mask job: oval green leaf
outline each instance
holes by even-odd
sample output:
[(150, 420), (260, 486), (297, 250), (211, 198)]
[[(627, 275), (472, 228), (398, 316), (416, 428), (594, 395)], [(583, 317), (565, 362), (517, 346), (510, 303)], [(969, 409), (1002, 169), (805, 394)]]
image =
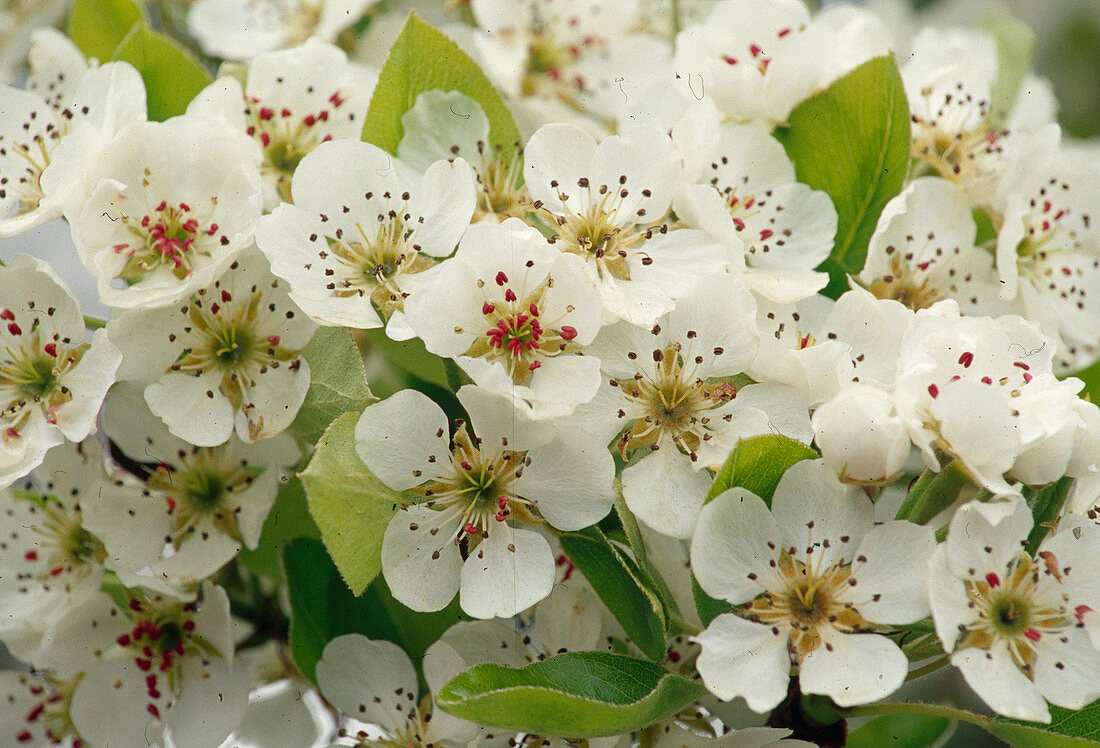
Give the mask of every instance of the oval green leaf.
[(320, 530), (322, 539), (347, 585), (357, 596), (381, 571), (381, 545), (385, 527), (402, 504), (414, 503), (406, 495), (388, 488), (367, 469), (356, 453), (354, 432), (360, 413), (348, 412), (335, 419), (318, 442), (316, 450), (307, 468), (299, 474), (306, 491), (310, 513)]
[(606, 652), (569, 652), (517, 669), (491, 664), (479, 665), (456, 676), (436, 694), (436, 704), (451, 714), (483, 724), (533, 735), (578, 738), (618, 735), (639, 729), (675, 714), (698, 698), (704, 691), (699, 683), (675, 674), (652, 662)]
[(191, 52), (167, 35), (150, 30), (142, 23), (133, 27), (114, 51), (112, 60), (131, 63), (142, 76), (146, 88), (149, 120), (162, 121), (184, 113), (192, 99), (206, 86), (213, 81), (211, 76)]
[(596, 527), (590, 527), (578, 532), (564, 533), (559, 538), (566, 555), (581, 572), (636, 646), (648, 657), (656, 662), (663, 662), (667, 656), (665, 629), (665, 612), (659, 596), (644, 580), (645, 576), (628, 556), (608, 540), (604, 533)]
[(378, 79), (362, 130), (362, 139), (394, 154), (404, 132), (401, 118), (414, 104), (418, 95), (431, 90), (460, 91), (478, 102), (489, 119), (491, 144), (510, 153), (521, 139), (517, 126), (502, 98), (482, 71), (450, 38), (422, 20), (413, 12), (409, 16), (386, 60)]
[(835, 298), (848, 289), (846, 274), (856, 274), (862, 270), (869, 241), (884, 205), (901, 191), (908, 167), (910, 143), (910, 116), (902, 81), (893, 57), (881, 57), (868, 61), (821, 92), (799, 105), (791, 114), (788, 127), (775, 132), (794, 164), (798, 180), (829, 195), (838, 213), (838, 229), (832, 254), (817, 269), (829, 272), (830, 282), (825, 293)]
[(769, 507), (777, 484), (785, 471), (799, 461), (818, 458), (817, 452), (799, 441), (779, 435), (771, 434), (741, 440), (718, 472), (706, 498), (708, 502), (729, 488), (742, 487), (762, 498)]
[(316, 332), (310, 342), (301, 352), (310, 367), (311, 382), (304, 401), (291, 428), (309, 443), (316, 443), (333, 420), (349, 411), (359, 412), (376, 400), (368, 386), (362, 357), (347, 328), (320, 327)]
[(1100, 743), (1100, 701), (1096, 701), (1080, 710), (1070, 710), (1051, 705), (1049, 709), (1051, 716), (1051, 723), (1046, 725), (1013, 720), (1002, 717), (995, 717), (986, 729), (1017, 748), (1096, 748)]
[(308, 510), (306, 495), (301, 482), (297, 477), (293, 477), (280, 490), (263, 526), (256, 549), (242, 548), (236, 559), (252, 571), (278, 581), (283, 581), (282, 571), (280, 567), (281, 549), (285, 542), (298, 537), (320, 538), (320, 533)]
[(911, 714), (891, 714), (874, 718), (849, 733), (845, 748), (879, 748), (884, 745), (893, 748), (923, 748), (934, 745), (951, 727), (953, 721), (945, 717)]
[(133, 0), (76, 0), (72, 7), (67, 26), (67, 34), (86, 57), (95, 58), (103, 62), (110, 60), (118, 46), (136, 24), (144, 25), (144, 16), (141, 6)]

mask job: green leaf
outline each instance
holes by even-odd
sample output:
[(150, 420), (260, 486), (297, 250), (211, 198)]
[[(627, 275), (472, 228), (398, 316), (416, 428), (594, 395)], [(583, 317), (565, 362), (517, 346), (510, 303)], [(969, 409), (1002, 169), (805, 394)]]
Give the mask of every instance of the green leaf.
[(444, 711), (479, 723), (514, 731), (540, 735), (578, 738), (617, 735), (639, 729), (676, 713), (697, 699), (704, 692), (700, 684), (670, 672), (655, 663), (606, 652), (569, 652), (517, 669), (491, 664), (479, 665), (456, 676), (436, 694), (436, 702)]
[(874, 718), (849, 733), (846, 748), (879, 748), (884, 745), (893, 748), (925, 748), (932, 745), (948, 731), (952, 723), (949, 718), (914, 714), (892, 714)]
[(504, 153), (510, 153), (521, 140), (520, 133), (504, 101), (478, 66), (448, 37), (411, 12), (380, 73), (362, 130), (362, 139), (394, 154), (404, 132), (401, 120), (402, 115), (412, 108), (419, 94), (430, 90), (459, 91), (479, 102), (490, 122), (490, 144), (502, 147)]
[(350, 412), (337, 418), (324, 433), (306, 470), (299, 474), (306, 491), (310, 513), (320, 530), (322, 540), (347, 584), (355, 594), (360, 594), (381, 570), (380, 552), (384, 530), (400, 505), (412, 503), (410, 498), (387, 487), (368, 470), (356, 453), (354, 431), (360, 413)]
[(188, 105), (199, 92), (212, 81), (211, 76), (192, 53), (167, 35), (153, 31), (142, 24), (133, 27), (114, 51), (112, 60), (130, 62), (142, 76), (146, 90), (149, 120), (163, 121), (185, 112)]
[(799, 105), (791, 114), (789, 127), (777, 130), (775, 134), (794, 163), (798, 180), (830, 195), (838, 214), (838, 230), (831, 255), (817, 268), (830, 273), (830, 283), (825, 293), (835, 298), (847, 288), (846, 273), (856, 274), (863, 268), (868, 243), (884, 205), (901, 191), (908, 166), (910, 143), (910, 117), (902, 82), (895, 60), (891, 57), (880, 57), (865, 63), (821, 92)]
[(1017, 748), (1072, 748), (1088, 746), (1094, 748), (1100, 744), (1100, 701), (1096, 701), (1080, 710), (1070, 710), (1050, 705), (1051, 723), (1047, 725), (1025, 722), (998, 716), (993, 719), (986, 729)]
[(665, 630), (665, 612), (657, 593), (643, 581), (643, 576), (634, 561), (609, 541), (602, 531), (595, 527), (590, 527), (578, 532), (563, 533), (559, 539), (566, 554), (582, 573), (636, 646), (649, 658), (662, 663), (667, 657)]
[(141, 6), (133, 0), (75, 0), (68, 21), (67, 34), (86, 57), (95, 58), (103, 62), (110, 60), (117, 47), (136, 24), (144, 24), (144, 16)]
[(310, 367), (311, 383), (303, 403), (292, 425), (293, 429), (308, 442), (315, 443), (334, 419), (349, 411), (359, 412), (376, 400), (367, 383), (362, 358), (347, 328), (321, 327), (316, 332), (310, 342), (301, 352)]
[(370, 346), (382, 354), (389, 363), (421, 380), (445, 389), (449, 389), (451, 377), (444, 359), (427, 351), (419, 337), (404, 341), (392, 341), (382, 329), (366, 330), (365, 336)]
[(1070, 375), (1082, 380), (1085, 385), (1080, 395), (1087, 400), (1094, 403), (1100, 403), (1100, 361), (1094, 363), (1086, 368), (1073, 373)]
[(714, 619), (720, 615), (732, 612), (733, 608), (728, 602), (711, 597), (704, 592), (692, 575), (692, 590), (697, 612), (704, 627), (709, 626)]
[(427, 614), (413, 612), (394, 600), (381, 579), (376, 580), (361, 597), (356, 597), (347, 587), (322, 544), (314, 539), (298, 538), (286, 545), (282, 554), (291, 611), (289, 645), (296, 664), (305, 676), (315, 683), (315, 668), (322, 655), (324, 647), (332, 638), (349, 633), (360, 633), (372, 639), (384, 639), (400, 646), (417, 662), (431, 644), (451, 625), (458, 620), (457, 602), (439, 612)]
[(309, 513), (304, 489), (300, 480), (295, 476), (281, 488), (264, 524), (258, 544), (255, 549), (242, 548), (237, 559), (252, 571), (278, 581), (283, 580), (280, 558), (281, 545), (288, 540), (299, 537), (320, 538), (320, 533)]
[(1034, 33), (1027, 25), (1004, 9), (993, 12), (983, 20), (982, 25), (992, 34), (996, 46), (998, 62), (998, 75), (990, 93), (990, 107), (989, 120), (996, 127), (1003, 125), (1014, 103), (1021, 83), (1031, 67), (1034, 50)]
[(798, 441), (779, 435), (770, 434), (741, 440), (718, 472), (706, 498), (708, 502), (729, 488), (742, 487), (762, 498), (769, 507), (777, 484), (786, 470), (799, 461), (818, 458), (818, 454), (813, 449)]
[(1025, 490), (1024, 495), (1033, 515), (1033, 527), (1029, 535), (1026, 548), (1027, 552), (1033, 556), (1042, 540), (1050, 531), (1052, 523), (1056, 522), (1061, 513), (1062, 508), (1075, 482), (1073, 478), (1067, 476), (1036, 491)]

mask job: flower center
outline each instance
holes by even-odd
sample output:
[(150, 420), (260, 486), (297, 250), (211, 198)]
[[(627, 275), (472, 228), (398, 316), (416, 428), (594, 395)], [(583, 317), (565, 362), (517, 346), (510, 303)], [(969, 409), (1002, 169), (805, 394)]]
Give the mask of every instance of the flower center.
[[(54, 421), (54, 409), (72, 400), (72, 394), (62, 382), (66, 374), (79, 363), (89, 344), (67, 347), (58, 347), (65, 342), (50, 342), (43, 344), (37, 322), (32, 322), (26, 338), (11, 309), (0, 309), (0, 320), (6, 321), (8, 333), (18, 338), (7, 345), (0, 357), (0, 402), (3, 433), (1, 438), (8, 440), (20, 438), (20, 432), (35, 407), (44, 407), (48, 423)], [(18, 341), (24, 344), (17, 347)]]
[(511, 216), (520, 217), (529, 208), (531, 201), (522, 180), (522, 161), (520, 157), (522, 150), (518, 144), (514, 153), (507, 157), (499, 145), (494, 148), (487, 148), (483, 141), (478, 141), (479, 162), (474, 166), (478, 183), (478, 199), (472, 222), (476, 223), (488, 216)]
[(136, 236), (136, 242), (123, 242), (113, 245), (113, 249), (118, 253), (127, 255), (127, 259), (117, 277), (130, 284), (137, 283), (159, 267), (167, 267), (177, 279), (185, 279), (191, 275), (193, 258), (196, 253), (209, 257), (210, 251), (194, 245), (204, 236), (211, 237), (220, 229), (215, 222), (204, 227), (189, 204), (182, 202), (175, 206), (169, 206), (163, 199), (153, 210), (136, 222), (129, 216), (123, 215), (122, 220), (131, 233)]
[(43, 583), (52, 584), (57, 577), (66, 573), (81, 578), (98, 566), (106, 557), (105, 547), (95, 536), (83, 528), (80, 510), (67, 508), (55, 496), (28, 489), (13, 490), (15, 498), (33, 503), (45, 515), (34, 528), (39, 537), (38, 548), (27, 551), (24, 555), (25, 560), (33, 563), (38, 562), (41, 571), (36, 577)]
[(927, 114), (914, 114), (912, 118), (916, 127), (911, 150), (913, 157), (920, 160), (922, 168), (916, 175), (929, 174), (937, 175), (957, 183), (973, 181), (992, 173), (994, 168), (989, 161), (1004, 152), (1000, 140), (1008, 131), (994, 131), (989, 122), (990, 103), (984, 99), (975, 101), (959, 83), (954, 91), (942, 95), (942, 103), (938, 104), (932, 100), (937, 95), (930, 87), (922, 91)]
[(942, 293), (925, 273), (933, 263), (923, 262), (913, 266), (909, 264), (915, 255), (907, 251), (903, 257), (896, 247), (890, 246), (885, 250), (890, 257), (891, 269), (890, 273), (874, 281), (867, 289), (877, 298), (895, 300), (915, 311), (927, 308), (942, 298)]

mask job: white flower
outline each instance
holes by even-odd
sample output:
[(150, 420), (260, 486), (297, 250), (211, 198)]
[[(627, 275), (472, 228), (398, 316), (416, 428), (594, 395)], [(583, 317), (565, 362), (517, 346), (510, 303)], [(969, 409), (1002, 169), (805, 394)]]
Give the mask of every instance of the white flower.
[(127, 123), (146, 120), (144, 83), (136, 70), (127, 63), (110, 63), (90, 70), (82, 55), (68, 38), (53, 29), (40, 29), (34, 33), (35, 42), (30, 55), (31, 70), (26, 91), (1, 85), (5, 104), (0, 111), (0, 237), (10, 237), (60, 216), (68, 204), (86, 199), (86, 178), (104, 144)]
[(842, 485), (822, 460), (796, 463), (781, 478), (769, 510), (761, 499), (739, 487), (725, 492), (704, 507), (692, 542), (691, 557), (694, 575), (705, 592), (739, 606), (737, 612), (718, 616), (695, 640), (703, 646), (696, 665), (708, 689), (724, 701), (741, 695), (755, 712), (766, 712), (786, 698), (791, 663), (798, 664), (801, 691), (829, 696), (838, 706), (849, 706), (882, 699), (902, 685), (909, 663), (897, 644), (874, 631), (877, 624), (904, 624), (916, 621), (928, 614), (925, 566), (936, 544), (931, 529), (901, 521), (875, 526), (873, 504), (855, 487)]
[[(469, 224), (476, 200), (473, 171), (463, 160), (436, 162), (421, 176), (376, 146), (356, 141), (335, 141), (320, 145), (300, 162), (292, 188), (294, 204), (283, 204), (259, 223), (256, 242), (272, 263), (272, 272), (290, 283), (290, 295), (303, 310), (320, 323), (366, 329), (379, 327), (403, 309), (405, 298), (419, 279), (413, 277), (435, 264), (432, 258), (449, 256)], [(396, 332), (391, 324), (391, 337), (408, 338), (407, 332)]]
[(377, 0), (198, 0), (190, 6), (187, 17), (188, 30), (197, 40), (206, 54), (229, 60), (248, 60), (263, 53), (301, 44), (314, 35), (332, 43), (339, 33), (355, 23)]
[(397, 157), (418, 171), (427, 171), (436, 161), (460, 158), (472, 165), (477, 177), (477, 205), (472, 220), (497, 219), (509, 216), (521, 217), (531, 201), (523, 186), (519, 143), (515, 150), (492, 146), (489, 140), (490, 127), (488, 119), (480, 105), (473, 99), (460, 92), (434, 89), (418, 95), (414, 106), (402, 115), (403, 136), (397, 147)]
[(900, 476), (910, 453), (910, 441), (907, 423), (894, 414), (892, 401), (887, 391), (873, 384), (851, 383), (816, 410), (812, 418), (814, 441), (826, 462), (844, 482), (884, 485), (892, 483)]
[(264, 209), (271, 210), (282, 201), (291, 202), (291, 185), (294, 172), (302, 158), (323, 142), (342, 139), (358, 140), (378, 71), (348, 61), (346, 54), (339, 48), (314, 37), (299, 47), (260, 55), (249, 64), (245, 88), (233, 77), (222, 77), (200, 92), (188, 106), (188, 114), (222, 119), (231, 127), (252, 137), (262, 151), (261, 173), (264, 189)]
[(968, 315), (1000, 315), (1011, 311), (1010, 305), (1002, 300), (991, 253), (975, 247), (976, 227), (968, 205), (959, 189), (946, 180), (935, 177), (921, 177), (913, 181), (884, 207), (868, 247), (867, 258), (858, 280), (879, 299), (893, 299), (914, 310), (925, 308), (944, 298), (953, 298)]
[(435, 269), (431, 283), (416, 292), (406, 304), (407, 322), (431, 352), (452, 358), (477, 384), (506, 397), (532, 418), (545, 419), (567, 415), (578, 405), (591, 399), (599, 386), (599, 360), (580, 354), (599, 329), (603, 318), (600, 295), (586, 276), (583, 260), (557, 250), (535, 229), (512, 217), (501, 224), (478, 224), (468, 229), (454, 257)]
[(577, 530), (603, 518), (612, 506), (613, 463), (606, 449), (582, 433), (567, 440), (554, 437), (550, 427), (521, 419), (507, 400), (469, 386), (459, 390), (459, 399), (472, 418), (473, 434), (462, 424), (449, 439), (446, 415), (424, 395), (408, 389), (365, 409), (356, 428), (356, 451), (370, 470), (391, 489), (412, 491), (426, 499), (397, 513), (388, 526), (382, 544), (382, 571), (395, 598), (415, 610), (439, 610), (460, 590), (460, 603), (465, 613), (478, 618), (510, 616), (548, 596), (554, 581), (554, 557), (546, 539), (539, 533), (512, 524), (538, 525), (545, 519), (560, 530)]
[[(736, 264), (746, 266), (744, 278), (749, 287), (777, 303), (791, 303), (807, 297), (826, 286), (828, 275), (814, 270), (832, 251), (838, 216), (828, 195), (796, 181), (794, 167), (780, 143), (760, 127), (727, 123), (722, 125), (715, 145), (706, 156), (707, 166), (691, 179), (704, 184), (687, 187), (678, 193), (674, 205), (677, 215), (688, 224), (724, 241), (733, 252), (745, 254)], [(691, 145), (683, 142), (681, 151), (690, 151)], [(673, 130), (675, 139), (683, 130)]]
[(200, 447), (223, 444), (235, 430), (240, 438), (249, 443), (275, 436), (292, 423), (310, 385), (309, 365), (298, 355), (317, 327), (297, 311), (279, 282), (268, 274), (265, 260), (256, 252), (232, 264), (227, 274), (180, 305), (148, 311), (130, 310), (108, 325), (126, 355), (119, 378), (123, 380), (156, 380), (145, 389), (146, 402), (174, 435)]
[[(240, 721), (247, 705), (248, 687), (244, 672), (234, 668), (229, 603), (225, 591), (207, 581), (199, 602), (181, 602), (156, 596), (129, 596), (128, 608), (119, 608), (102, 592), (100, 607), (57, 633), (56, 647), (67, 649), (82, 647), (83, 674), (72, 696), (71, 718), (80, 735), (92, 744), (142, 745), (160, 739), (166, 729), (175, 745), (216, 748)], [(75, 638), (64, 642), (64, 635)]]
[(219, 120), (182, 116), (163, 122), (140, 122), (125, 127), (109, 145), (88, 180), (92, 187), (88, 199), (65, 210), (81, 261), (97, 278), (100, 299), (106, 304), (127, 309), (166, 306), (174, 303), (213, 281), (241, 251), (251, 246), (253, 231), (261, 209), (258, 148), (244, 135), (232, 132)]
[(1095, 222), (1100, 213), (1100, 194), (1094, 187), (1100, 177), (1100, 165), (1095, 158), (1084, 158), (1064, 150), (1045, 158), (1022, 158), (1004, 179), (998, 201), (1004, 216), (997, 242), (996, 259), (1004, 299), (1018, 297), (1027, 318), (1038, 323), (1047, 334), (1060, 338), (1058, 361), (1060, 370), (1074, 370), (1094, 361), (1100, 353), (1100, 308), (1096, 307), (1100, 292), (1100, 231)]
[(69, 715), (70, 702), (75, 682), (59, 680), (45, 676), (6, 670), (0, 673), (0, 702), (5, 706), (0, 712), (0, 739), (7, 745), (34, 748), (49, 745), (78, 746), (82, 743)]
[(85, 326), (76, 298), (49, 264), (20, 254), (0, 270), (0, 431), (0, 485), (7, 485), (41, 463), (47, 449), (66, 440), (81, 441), (93, 431), (98, 410), (121, 362), (121, 354), (102, 329), (96, 332), (90, 344), (85, 342)]
[(1096, 561), (1100, 552), (1100, 528), (1066, 519), (1058, 531), (1044, 540), (1034, 557), (1022, 550), (1032, 526), (1031, 512), (1023, 501), (1016, 500), (1014, 510), (994, 526), (974, 502), (960, 507), (952, 520), (946, 542), (937, 548), (929, 564), (932, 613), (938, 637), (969, 685), (995, 711), (1011, 718), (1050, 722), (1046, 701), (1070, 709), (1081, 709), (1100, 695), (1100, 653), (1095, 646), (1096, 618), (1093, 612), (1100, 608)]
[(726, 272), (730, 251), (700, 231), (688, 229), (669, 230), (664, 221), (681, 175), (681, 161), (669, 136), (647, 127), (635, 127), (623, 135), (611, 136), (599, 143), (575, 126), (554, 124), (541, 127), (529, 140), (525, 153), (525, 178), (536, 207), (554, 230), (554, 245), (585, 260), (587, 278), (599, 285), (608, 320), (622, 319), (635, 324), (651, 325), (658, 316), (673, 309), (673, 300), (703, 275)]

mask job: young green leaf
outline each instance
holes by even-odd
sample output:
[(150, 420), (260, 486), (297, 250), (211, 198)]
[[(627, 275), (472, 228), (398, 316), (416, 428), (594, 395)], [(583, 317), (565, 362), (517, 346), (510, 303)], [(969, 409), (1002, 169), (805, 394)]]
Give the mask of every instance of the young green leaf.
[(134, 26), (114, 51), (112, 59), (131, 63), (142, 76), (146, 88), (149, 120), (162, 121), (185, 112), (189, 103), (205, 86), (212, 82), (211, 76), (190, 51), (166, 35), (149, 29), (143, 23)]
[(300, 480), (295, 476), (281, 488), (263, 526), (259, 542), (255, 549), (242, 548), (237, 558), (244, 566), (257, 573), (278, 581), (283, 579), (279, 561), (281, 546), (288, 540), (299, 537), (320, 538), (320, 533), (309, 513), (304, 489)]
[(665, 631), (665, 611), (656, 592), (643, 581), (644, 577), (633, 561), (607, 539), (597, 527), (591, 527), (578, 532), (561, 534), (560, 539), (564, 552), (585, 577), (636, 646), (649, 658), (662, 663), (667, 655)]
[(1073, 478), (1067, 476), (1036, 491), (1025, 490), (1024, 495), (1034, 519), (1033, 529), (1029, 535), (1025, 550), (1033, 556), (1044, 537), (1050, 532), (1051, 525), (1056, 522), (1061, 513), (1062, 508), (1075, 483)]
[(307, 441), (314, 444), (334, 419), (349, 411), (359, 412), (376, 400), (367, 383), (362, 358), (348, 330), (344, 328), (321, 327), (316, 332), (310, 342), (302, 351), (302, 355), (309, 364), (311, 377), (310, 388), (291, 428)]
[(985, 728), (1016, 748), (1096, 748), (1100, 743), (1100, 701), (1096, 701), (1080, 710), (1070, 710), (1050, 705), (1051, 723), (1047, 725), (1019, 721), (998, 716)]
[(814, 450), (801, 442), (779, 435), (771, 434), (743, 439), (733, 451), (718, 472), (706, 498), (707, 502), (724, 491), (734, 487), (743, 487), (760, 497), (769, 506), (779, 480), (789, 467), (800, 461), (819, 457)]
[(855, 274), (862, 270), (868, 243), (884, 205), (901, 191), (908, 167), (910, 143), (910, 117), (900, 73), (893, 57), (879, 57), (865, 63), (821, 92), (799, 105), (791, 114), (789, 127), (777, 130), (775, 134), (794, 163), (798, 180), (830, 195), (838, 214), (838, 229), (832, 254), (817, 269), (830, 272), (830, 283), (825, 292), (834, 298), (847, 289), (846, 273)]
[(454, 42), (438, 30), (423, 21), (413, 11), (409, 17), (392, 48), (380, 74), (364, 123), (361, 139), (394, 154), (404, 132), (401, 120), (403, 114), (412, 108), (419, 94), (435, 89), (460, 91), (478, 102), (489, 119), (491, 144), (510, 152), (521, 139), (518, 129), (502, 98), (482, 71)]
[(704, 690), (698, 683), (672, 673), (657, 664), (617, 654), (590, 651), (564, 653), (519, 669), (490, 664), (479, 665), (456, 676), (436, 694), (436, 703), (445, 711), (460, 717), (499, 728), (538, 735), (577, 738), (616, 735), (636, 730), (675, 714), (698, 698)]
[(692, 590), (697, 612), (704, 627), (709, 626), (713, 619), (722, 614), (732, 612), (733, 608), (731, 604), (725, 601), (710, 597), (699, 585), (693, 576), (691, 580), (692, 584)]
[(427, 351), (419, 337), (404, 341), (395, 341), (389, 338), (382, 329), (366, 331), (365, 336), (371, 347), (381, 353), (389, 363), (421, 380), (445, 389), (450, 388), (450, 375), (443, 359)]
[(116, 49), (136, 23), (144, 26), (144, 16), (141, 5), (133, 0), (76, 0), (73, 4), (69, 17), (67, 27), (67, 34), (86, 57), (95, 58), (103, 62), (110, 60)]
[(348, 586), (357, 595), (381, 572), (381, 545), (384, 532), (390, 520), (402, 504), (412, 503), (410, 498), (385, 486), (367, 468), (356, 454), (354, 430), (360, 413), (350, 412), (337, 418), (324, 433), (306, 470), (299, 474), (306, 491), (310, 513), (320, 529), (322, 539)]
[(847, 748), (878, 748), (883, 745), (892, 748), (925, 748), (934, 744), (952, 727), (952, 721), (945, 717), (911, 714), (891, 714), (877, 717), (865, 723), (849, 733), (846, 744)]

